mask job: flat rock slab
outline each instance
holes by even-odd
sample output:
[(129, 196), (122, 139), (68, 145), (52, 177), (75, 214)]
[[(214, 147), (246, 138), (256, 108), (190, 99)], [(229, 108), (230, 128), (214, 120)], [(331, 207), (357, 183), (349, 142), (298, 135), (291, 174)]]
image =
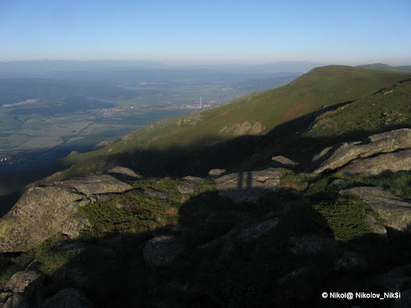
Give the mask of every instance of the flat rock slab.
[(114, 177), (107, 174), (93, 174), (86, 177), (72, 179), (60, 182), (53, 183), (53, 185), (58, 186), (69, 187), (76, 190), (80, 193), (86, 195), (100, 194), (111, 193), (119, 193), (130, 190), (134, 187), (124, 182), (119, 180)]
[(133, 180), (138, 179), (143, 177), (130, 169), (125, 167), (117, 166), (107, 171), (107, 173), (112, 175), (121, 179), (128, 180)]
[(375, 187), (355, 187), (340, 191), (340, 194), (344, 194), (351, 193), (358, 196), (365, 202), (372, 207), (373, 210), (377, 212), (386, 223), (385, 225), (396, 230), (409, 232), (411, 223), (411, 202), (395, 196), (389, 192), (383, 190), (383, 189)]
[(313, 172), (318, 174), (328, 170), (333, 170), (341, 167), (353, 160), (365, 158), (381, 153), (388, 153), (393, 152), (399, 149), (404, 149), (411, 148), (411, 129), (405, 128), (369, 136), (367, 140), (354, 142), (344, 143), (332, 148), (327, 148), (314, 157), (313, 163), (320, 166)]
[(281, 168), (270, 168), (259, 171), (251, 171), (239, 172), (226, 175), (219, 178), (215, 179), (215, 183), (220, 196), (226, 197), (237, 203), (244, 202), (255, 202), (260, 198), (276, 189), (285, 170)]
[(271, 160), (272, 160), (271, 165), (276, 168), (284, 168), (294, 170), (298, 165), (298, 163), (293, 161), (290, 159), (286, 157), (280, 155), (278, 156), (273, 156)]
[(390, 172), (409, 171), (411, 170), (411, 149), (407, 150), (401, 151), (391, 153), (383, 154), (377, 156), (364, 159), (356, 160), (352, 161), (341, 169), (341, 171), (347, 174), (357, 174), (378, 175), (388, 171)]

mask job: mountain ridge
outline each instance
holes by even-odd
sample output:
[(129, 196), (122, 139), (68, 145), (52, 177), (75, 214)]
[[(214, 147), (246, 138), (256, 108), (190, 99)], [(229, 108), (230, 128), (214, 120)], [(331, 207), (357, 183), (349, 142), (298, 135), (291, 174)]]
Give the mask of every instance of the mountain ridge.
[(411, 74), (403, 73), (370, 70), (345, 66), (327, 66), (314, 69), (285, 86), (272, 90), (268, 90), (250, 94), (226, 104), (180, 117), (165, 119), (117, 139), (101, 149), (93, 152), (75, 155), (65, 160), (66, 164), (71, 165), (82, 164), (83, 161), (98, 160), (100, 165), (108, 164), (108, 160), (103, 157), (112, 157), (115, 161), (115, 155), (126, 152), (131, 153), (148, 150), (165, 151), (169, 148), (189, 148), (216, 144), (244, 136), (263, 136), (281, 124), (319, 110), (338, 104), (363, 98), (403, 80), (410, 78)]

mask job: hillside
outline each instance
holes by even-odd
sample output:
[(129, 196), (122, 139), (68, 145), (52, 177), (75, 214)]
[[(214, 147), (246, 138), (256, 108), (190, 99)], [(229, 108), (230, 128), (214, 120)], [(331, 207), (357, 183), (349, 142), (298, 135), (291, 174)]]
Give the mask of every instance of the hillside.
[[(253, 154), (252, 149), (259, 141), (261, 137), (286, 123), (304, 116), (304, 120), (298, 120), (296, 125), (292, 130), (304, 129), (314, 118), (313, 112), (330, 108), (335, 105), (364, 98), (382, 89), (393, 85), (404, 79), (410, 78), (411, 74), (370, 70), (345, 66), (327, 66), (314, 69), (285, 86), (275, 89), (251, 94), (227, 104), (185, 116), (163, 120), (120, 138), (99, 150), (69, 157), (64, 161), (65, 165), (76, 165), (68, 171), (61, 173), (52, 179), (61, 179), (68, 176), (100, 170), (106, 166), (110, 166), (109, 162), (116, 161), (137, 169), (141, 172), (150, 165), (150, 173), (156, 168), (169, 173), (178, 169), (183, 172), (194, 172), (186, 166), (195, 164), (202, 165), (198, 157), (206, 155), (207, 150), (216, 153), (207, 157), (208, 165), (202, 171), (210, 167), (219, 167), (242, 160), (246, 157)], [(214, 150), (217, 144), (221, 145), (223, 141), (228, 144), (224, 151)], [(153, 157), (158, 157), (158, 167), (153, 167)], [(179, 160), (182, 165), (178, 167), (173, 159)], [(163, 160), (167, 160), (172, 166), (165, 166)], [(189, 161), (196, 157), (196, 162)]]
[[(284, 108), (289, 97), (278, 94), (276, 90), (257, 93), (223, 106), (182, 117), (165, 120), (119, 139), (96, 152), (70, 155), (70, 159), (77, 164), (41, 183), (32, 184), (4, 217), (0, 218), (0, 306), (15, 307), (22, 302), (27, 307), (167, 307), (344, 307), (352, 305), (363, 307), (378, 307), (381, 302), (377, 295), (384, 299), (384, 307), (408, 307), (411, 297), (410, 281), (411, 181), (411, 82), (410, 75), (343, 67), (318, 68), (277, 91), (291, 95), (300, 103), (301, 109), (293, 108), (298, 103), (292, 102), (280, 117), (270, 103), (282, 102)], [(266, 125), (258, 133), (250, 128), (238, 136), (235, 131), (219, 131), (219, 125), (233, 125), (234, 115), (251, 123), (257, 121)], [(318, 98), (305, 109), (308, 95)], [(203, 133), (212, 134), (212, 138), (193, 139)], [(86, 175), (63, 180), (58, 179), (82, 173)], [(228, 122), (211, 125), (220, 117)], [(181, 145), (171, 146), (183, 137)], [(267, 109), (273, 112), (270, 123)], [(130, 165), (134, 170), (117, 165)], [(291, 120), (283, 120), (288, 113)], [(354, 88), (358, 99), (353, 99)]]

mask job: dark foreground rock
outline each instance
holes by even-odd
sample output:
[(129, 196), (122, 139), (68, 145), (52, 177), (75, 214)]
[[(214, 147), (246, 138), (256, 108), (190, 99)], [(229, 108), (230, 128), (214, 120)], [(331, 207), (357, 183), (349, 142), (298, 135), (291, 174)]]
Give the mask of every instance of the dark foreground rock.
[(171, 264), (178, 256), (183, 250), (183, 247), (179, 238), (175, 236), (157, 236), (150, 240), (146, 245), (143, 251), (143, 255), (145, 263), (149, 266), (154, 267), (163, 266)]

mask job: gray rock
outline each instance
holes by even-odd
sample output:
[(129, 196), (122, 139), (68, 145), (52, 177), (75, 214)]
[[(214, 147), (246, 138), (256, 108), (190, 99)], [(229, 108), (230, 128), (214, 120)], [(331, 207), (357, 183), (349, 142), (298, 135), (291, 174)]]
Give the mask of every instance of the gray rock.
[(387, 235), (387, 231), (385, 227), (378, 223), (374, 216), (370, 215), (366, 215), (365, 221), (371, 228), (374, 234), (381, 235), (381, 236), (386, 237)]
[(318, 155), (314, 157), (313, 163), (320, 166), (313, 172), (317, 174), (329, 169), (333, 170), (341, 167), (353, 160), (361, 158), (366, 158), (376, 154), (393, 152), (399, 149), (411, 148), (411, 129), (404, 128), (370, 136), (368, 139), (362, 142), (352, 142), (346, 143), (336, 146), (331, 149), (325, 149)]
[(298, 165), (298, 163), (291, 160), (286, 157), (280, 155), (278, 156), (273, 156), (272, 159), (271, 166), (275, 168), (282, 168), (294, 170)]
[(57, 233), (63, 233), (73, 237), (78, 236), (79, 232), (90, 227), (90, 223), (78, 212), (78, 208), (94, 201), (100, 199), (99, 194), (119, 193), (132, 189), (132, 186), (116, 179), (108, 175), (91, 175), (86, 177), (73, 179), (44, 186), (33, 187), (28, 189), (14, 206), (5, 216), (0, 219), (0, 253), (7, 252), (26, 251), (36, 246), (46, 239)]
[(230, 199), (237, 203), (242, 202), (255, 202), (260, 198), (276, 189), (284, 172), (284, 169), (272, 168), (271, 168), (260, 171), (248, 171), (229, 174), (215, 179), (216, 187), (219, 192), (219, 195)]
[(113, 193), (120, 193), (134, 188), (132, 186), (113, 177), (109, 175), (105, 174), (92, 174), (85, 177), (66, 180), (67, 181), (57, 182), (53, 185), (65, 188), (69, 187), (74, 189), (80, 193), (87, 196), (91, 195)]
[(164, 193), (164, 192), (152, 190), (147, 190), (143, 192), (151, 198), (155, 198), (163, 200), (167, 200), (168, 198), (167, 194)]
[(331, 189), (335, 189), (344, 184), (346, 182), (342, 179), (337, 179), (333, 180), (330, 184), (329, 183), (327, 187)]
[(143, 256), (144, 260), (148, 266), (154, 267), (163, 266), (170, 264), (174, 261), (183, 250), (182, 244), (179, 238), (175, 236), (156, 236), (147, 243), (143, 250)]
[(368, 266), (367, 262), (365, 257), (358, 254), (358, 253), (351, 251), (344, 251), (343, 256), (336, 260), (334, 264), (337, 271), (363, 271), (367, 270)]
[(338, 248), (338, 242), (332, 239), (320, 237), (316, 235), (306, 235), (299, 237), (291, 237), (288, 242), (290, 249), (294, 254), (306, 256), (320, 254), (324, 253), (327, 249), (329, 251), (331, 250), (336, 252)]
[(243, 230), (236, 236), (237, 241), (242, 242), (247, 242), (251, 240), (253, 240), (260, 237), (269, 232), (278, 226), (281, 220), (280, 218), (273, 218), (268, 220), (254, 224)]
[(117, 166), (107, 171), (107, 173), (112, 175), (121, 179), (129, 180), (133, 180), (141, 178), (142, 176), (130, 169), (125, 167)]
[(210, 171), (209, 169), (208, 175), (212, 177), (217, 177), (222, 175), (227, 171), (224, 169), (211, 169)]
[(92, 304), (80, 290), (73, 288), (67, 288), (69, 289), (64, 289), (59, 292), (55, 295), (49, 298), (36, 308), (92, 308), (93, 306)]
[(191, 195), (195, 193), (197, 184), (201, 179), (202, 178), (191, 176), (185, 176), (176, 188), (181, 194), (187, 195)]
[(29, 303), (29, 299), (25, 295), (18, 293), (17, 293), (7, 299), (6, 303), (3, 306), (3, 308), (28, 308), (30, 307)]
[[(5, 303), (8, 299), (9, 298), (12, 296), (13, 296), (14, 293), (10, 291), (1, 291), (0, 294), (0, 304), (3, 303)], [(0, 307), (2, 307), (1, 304)]]
[(21, 293), (27, 296), (31, 296), (37, 292), (44, 284), (44, 276), (42, 272), (27, 270), (23, 270), (25, 271), (20, 271), (14, 274), (5, 286), (5, 289), (13, 292), (14, 293)]
[(377, 212), (386, 223), (385, 225), (391, 228), (401, 231), (410, 231), (411, 219), (411, 202), (397, 197), (390, 193), (380, 188), (374, 187), (355, 187), (340, 191), (340, 194), (344, 194), (351, 193), (359, 197), (373, 208), (373, 210)]
[(405, 150), (392, 153), (384, 154), (369, 158), (357, 160), (352, 161), (342, 168), (341, 171), (347, 174), (357, 174), (378, 175), (388, 171), (392, 172), (407, 171), (411, 171), (411, 150)]

